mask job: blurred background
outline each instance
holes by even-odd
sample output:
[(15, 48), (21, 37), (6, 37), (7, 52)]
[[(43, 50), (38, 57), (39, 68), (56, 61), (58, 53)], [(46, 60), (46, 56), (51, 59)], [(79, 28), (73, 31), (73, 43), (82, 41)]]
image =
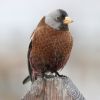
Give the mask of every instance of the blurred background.
[(83, 94), (86, 98), (88, 100), (100, 100), (100, 1), (98, 0), (0, 0), (0, 100), (20, 100), (23, 95), (27, 92), (30, 87), (31, 83), (25, 84), (27, 85), (22, 85), (22, 82), (24, 78), (28, 75), (27, 64), (27, 52), (31, 34), (35, 28), (42, 16), (47, 14), (52, 11), (59, 8), (66, 10), (71, 18), (73, 18), (74, 22), (74, 23), (69, 26), (72, 34), (74, 38), (74, 44), (70, 59), (68, 63), (65, 68), (61, 71), (60, 72), (70, 77), (75, 84)]

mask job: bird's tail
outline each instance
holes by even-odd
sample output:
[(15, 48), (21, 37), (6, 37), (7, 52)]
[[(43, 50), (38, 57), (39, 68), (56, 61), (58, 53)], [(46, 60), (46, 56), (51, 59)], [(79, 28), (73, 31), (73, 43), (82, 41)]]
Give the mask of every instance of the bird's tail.
[(30, 76), (28, 76), (23, 80), (23, 84), (25, 84), (29, 81), (31, 80)]

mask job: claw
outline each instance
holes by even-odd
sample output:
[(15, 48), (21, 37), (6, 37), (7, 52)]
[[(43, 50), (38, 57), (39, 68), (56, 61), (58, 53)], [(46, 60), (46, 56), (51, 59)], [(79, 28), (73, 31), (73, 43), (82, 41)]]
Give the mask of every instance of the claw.
[(56, 70), (55, 75), (56, 76), (63, 77), (67, 77), (64, 75), (60, 75)]

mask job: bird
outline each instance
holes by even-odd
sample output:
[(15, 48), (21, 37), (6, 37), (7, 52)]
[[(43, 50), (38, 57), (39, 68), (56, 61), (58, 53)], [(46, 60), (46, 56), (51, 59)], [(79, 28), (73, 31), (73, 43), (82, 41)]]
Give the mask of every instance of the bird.
[(69, 30), (69, 29), (68, 25), (74, 21), (69, 17), (67, 12), (65, 10), (61, 9), (57, 9), (49, 13), (45, 16), (43, 16), (36, 28), (32, 34), (31, 39), (29, 46), (27, 55), (28, 63), (29, 76), (28, 76), (24, 79), (23, 84), (27, 83), (30, 79), (33, 84), (34, 80), (36, 80), (38, 76), (43, 76), (43, 78), (46, 74), (47, 73), (52, 72), (50, 73), (55, 73), (55, 75), (62, 76), (57, 72), (61, 69), (63, 69), (68, 60), (72, 49), (73, 43), (73, 38)]

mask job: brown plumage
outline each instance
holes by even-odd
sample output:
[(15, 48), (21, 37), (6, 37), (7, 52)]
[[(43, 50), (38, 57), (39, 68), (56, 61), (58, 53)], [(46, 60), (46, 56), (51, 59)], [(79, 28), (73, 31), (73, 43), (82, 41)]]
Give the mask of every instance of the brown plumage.
[[(62, 69), (67, 62), (69, 58), (73, 43), (73, 40), (71, 35), (69, 31), (67, 30), (68, 31), (61, 29), (63, 30), (58, 30), (54, 29), (45, 23), (45, 17), (43, 17), (37, 27), (33, 34), (32, 39), (29, 46), (28, 55), (28, 61), (29, 71), (31, 79), (32, 80), (38, 76), (38, 75), (43, 76), (46, 72), (57, 73), (58, 70)], [(24, 82), (25, 84), (25, 79)]]

